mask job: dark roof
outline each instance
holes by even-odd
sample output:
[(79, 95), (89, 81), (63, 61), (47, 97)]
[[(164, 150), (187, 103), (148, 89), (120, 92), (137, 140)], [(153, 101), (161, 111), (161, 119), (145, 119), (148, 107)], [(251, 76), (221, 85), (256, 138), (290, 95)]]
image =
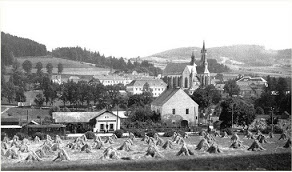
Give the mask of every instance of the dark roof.
[(28, 128), (62, 128), (66, 127), (66, 125), (60, 124), (51, 124), (49, 125), (27, 125)]
[(53, 118), (55, 121), (55, 123), (87, 123), (91, 120), (105, 113), (106, 112), (108, 112), (116, 116), (115, 114), (107, 110), (104, 109), (98, 112), (53, 112)]
[(164, 104), (166, 102), (179, 90), (180, 90), (180, 88), (176, 88), (172, 89), (170, 88), (164, 91), (164, 92), (160, 94), (160, 96), (155, 99), (152, 103), (152, 105), (160, 106)]
[(144, 86), (145, 83), (148, 83), (150, 87), (157, 86), (162, 86), (166, 87), (167, 85), (163, 80), (159, 79), (147, 79), (149, 80), (141, 79), (142, 80), (138, 79), (137, 80), (133, 80), (132, 82), (127, 85), (128, 86)]
[(189, 63), (168, 63), (166, 67), (163, 72), (164, 77), (165, 76), (170, 75), (181, 75), (187, 65), (189, 65)]

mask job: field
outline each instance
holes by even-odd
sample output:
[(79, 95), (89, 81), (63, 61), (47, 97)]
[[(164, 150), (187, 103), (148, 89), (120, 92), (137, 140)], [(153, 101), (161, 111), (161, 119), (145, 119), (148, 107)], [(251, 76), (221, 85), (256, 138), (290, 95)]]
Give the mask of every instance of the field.
[[(9, 108), (7, 111), (2, 114), (1, 115), (2, 118), (9, 118), (7, 117), (14, 118), (18, 118), (22, 121), (26, 121), (27, 119), (27, 112), (28, 114), (28, 119), (31, 120), (36, 120), (34, 121), (39, 122), (39, 118), (38, 120), (37, 116), (40, 116), (42, 120), (46, 117), (50, 117), (49, 113), (49, 109), (40, 109), (26, 108), (22, 108), (12, 107), (14, 108)], [(1, 111), (3, 111), (7, 108), (1, 107)]]
[[(57, 155), (57, 153), (43, 158), (43, 161), (37, 162), (30, 162), (24, 161), (28, 154), (29, 153), (21, 153), (21, 158), (17, 160), (6, 159), (2, 157), (1, 166), (2, 170), (85, 170), (154, 170), (291, 170), (291, 148), (283, 148), (283, 145), (287, 142), (284, 140), (277, 140), (280, 136), (276, 134), (274, 138), (269, 138), (266, 140), (270, 143), (261, 144), (267, 150), (259, 151), (248, 151), (247, 148), (251, 145), (253, 140), (244, 138), (239, 136), (246, 148), (237, 149), (229, 148), (231, 144), (230, 138), (222, 138), (216, 137), (216, 141), (222, 151), (221, 153), (211, 154), (202, 150), (195, 150), (196, 146), (203, 137), (201, 136), (191, 136), (185, 140), (188, 148), (195, 153), (194, 155), (188, 156), (175, 156), (180, 149), (181, 145), (174, 144), (174, 149), (165, 150), (160, 146), (158, 146), (158, 150), (164, 156), (161, 158), (154, 158), (145, 156), (148, 144), (141, 141), (141, 138), (136, 138), (132, 147), (133, 151), (129, 151), (117, 150), (121, 155), (122, 159), (115, 160), (111, 159), (100, 159), (105, 149), (110, 146), (117, 148), (128, 138), (122, 138), (115, 140), (113, 144), (106, 143), (104, 148), (100, 149), (92, 149), (92, 153), (86, 153), (79, 150), (72, 150), (66, 147), (67, 143), (74, 141), (72, 140), (64, 140), (60, 147), (63, 147), (69, 155), (70, 161), (52, 162), (52, 161)], [(29, 150), (35, 150), (44, 143), (33, 143), (31, 140), (29, 144)], [(171, 137), (160, 137), (166, 142)], [(93, 140), (88, 140), (89, 145), (93, 145)]]
[[(55, 75), (58, 71), (57, 67), (60, 62), (62, 64), (64, 69), (63, 70), (62, 74), (75, 75), (90, 75), (105, 74), (107, 73), (111, 70), (107, 68), (101, 68), (97, 67), (96, 68), (94, 64), (76, 61), (59, 58), (47, 56), (41, 56), (39, 57), (17, 57), (17, 59), (21, 66), (25, 60), (28, 60), (32, 62), (33, 70), (32, 68), (32, 73), (36, 73), (36, 71), (35, 67), (38, 62), (41, 62), (43, 65), (43, 72), (46, 73), (46, 65), (50, 62), (53, 66), (53, 72)], [(11, 73), (11, 68), (7, 68), (9, 73), (10, 71)]]

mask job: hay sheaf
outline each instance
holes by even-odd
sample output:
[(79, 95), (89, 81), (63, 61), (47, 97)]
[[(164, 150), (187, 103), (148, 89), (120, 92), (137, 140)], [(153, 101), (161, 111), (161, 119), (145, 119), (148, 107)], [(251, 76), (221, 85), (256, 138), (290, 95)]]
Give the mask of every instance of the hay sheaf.
[(283, 147), (286, 148), (290, 148), (291, 146), (291, 139), (289, 138)]
[(173, 142), (169, 140), (167, 140), (162, 147), (164, 149), (173, 149)]
[(201, 150), (202, 149), (206, 150), (210, 147), (208, 141), (206, 139), (202, 139), (198, 144), (196, 147), (196, 150)]
[(67, 153), (64, 149), (60, 149), (56, 158), (54, 159), (53, 160), (53, 161), (57, 161), (70, 160), (70, 159)]
[(260, 145), (260, 144), (258, 140), (255, 140), (252, 144), (247, 150), (258, 151), (266, 150)]
[(176, 155), (176, 156), (180, 156), (184, 155), (187, 156), (194, 155), (194, 152), (191, 151), (186, 145), (187, 144), (183, 144), (181, 148), (177, 154)]
[(106, 148), (103, 153), (103, 154), (100, 159), (120, 159), (120, 155), (121, 157), (120, 153), (115, 150), (111, 145), (110, 147)]
[(130, 147), (130, 143), (127, 141), (126, 141), (117, 149), (120, 150), (128, 151), (132, 151), (134, 150)]
[(158, 150), (156, 146), (152, 145), (150, 145), (147, 150), (145, 156), (150, 156), (156, 158), (163, 158), (164, 157)]
[(31, 151), (28, 156), (23, 160), (25, 161), (42, 161), (42, 160), (35, 152)]
[(212, 153), (221, 153), (222, 152), (217, 144), (212, 144), (207, 150), (207, 152)]

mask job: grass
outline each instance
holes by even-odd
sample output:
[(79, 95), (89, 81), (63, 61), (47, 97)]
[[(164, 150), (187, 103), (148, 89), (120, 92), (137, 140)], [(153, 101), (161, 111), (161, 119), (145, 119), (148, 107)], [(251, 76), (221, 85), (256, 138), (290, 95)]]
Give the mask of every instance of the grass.
[[(56, 162), (52, 162), (52, 160), (56, 155), (42, 159), (45, 161), (31, 163), (20, 160), (10, 160), (2, 159), (1, 165), (3, 170), (112, 170), (166, 170), (258, 170), (262, 169), (271, 170), (291, 170), (291, 148), (287, 149), (281, 148), (285, 143), (287, 141), (279, 140), (278, 141), (279, 135), (275, 133), (275, 138), (269, 139), (267, 140), (271, 143), (263, 144), (263, 146), (266, 150), (257, 152), (247, 151), (247, 148), (241, 149), (233, 149), (229, 148), (231, 142), (229, 138), (216, 138), (216, 141), (223, 152), (218, 154), (210, 154), (204, 151), (199, 151), (195, 150), (196, 146), (203, 137), (197, 136), (192, 136), (185, 140), (190, 149), (196, 153), (192, 156), (175, 156), (181, 146), (175, 144), (174, 150), (164, 150), (159, 145), (158, 149), (165, 158), (157, 159), (144, 156), (148, 145), (142, 142), (140, 138), (138, 138), (134, 141), (133, 150), (129, 152), (123, 151), (119, 151), (122, 157), (132, 157), (134, 160), (101, 160), (100, 158), (104, 149), (100, 150), (93, 149), (91, 153), (80, 152), (80, 150), (71, 150), (65, 147), (66, 144), (74, 140), (64, 140), (62, 145), (69, 155), (71, 161)], [(114, 148), (118, 148), (127, 138), (120, 138), (112, 145)], [(244, 139), (243, 136), (239, 136), (245, 146), (250, 146), (253, 140)], [(28, 147), (32, 150), (34, 150), (42, 144), (31, 143)], [(22, 160), (26, 157), (28, 153), (22, 153)], [(165, 141), (172, 138), (161, 137)], [(88, 144), (92, 145), (93, 141), (91, 139)], [(111, 146), (108, 143), (105, 147)]]

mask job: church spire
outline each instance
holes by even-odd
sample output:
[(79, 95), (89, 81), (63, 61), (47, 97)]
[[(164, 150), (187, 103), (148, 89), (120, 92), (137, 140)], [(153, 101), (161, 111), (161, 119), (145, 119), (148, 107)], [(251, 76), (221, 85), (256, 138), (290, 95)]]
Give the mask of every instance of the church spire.
[(195, 52), (194, 51), (196, 50), (193, 50), (192, 53), (190, 65), (195, 65)]

